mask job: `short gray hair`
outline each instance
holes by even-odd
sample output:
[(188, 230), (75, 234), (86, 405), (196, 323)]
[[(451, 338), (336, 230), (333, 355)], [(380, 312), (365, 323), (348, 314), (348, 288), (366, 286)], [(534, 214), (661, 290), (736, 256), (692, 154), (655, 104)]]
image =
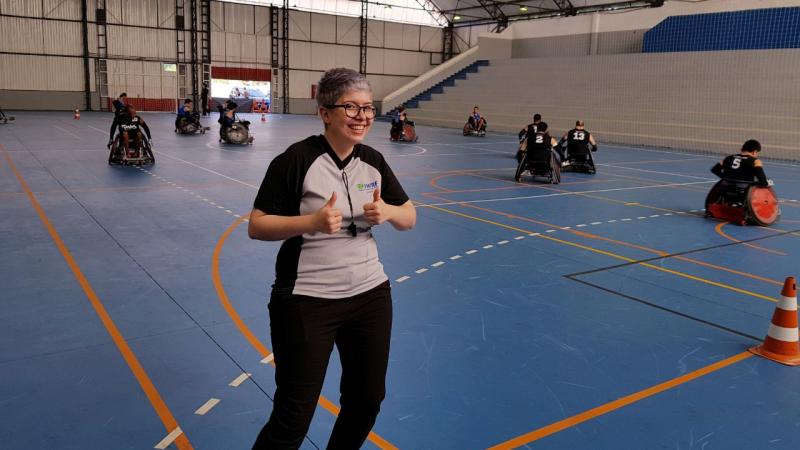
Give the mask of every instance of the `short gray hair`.
[(336, 68), (326, 71), (318, 82), (316, 98), (319, 107), (326, 105), (335, 104), (338, 99), (347, 92), (356, 91), (368, 91), (372, 94), (372, 88), (370, 82), (361, 74), (354, 70), (346, 68)]

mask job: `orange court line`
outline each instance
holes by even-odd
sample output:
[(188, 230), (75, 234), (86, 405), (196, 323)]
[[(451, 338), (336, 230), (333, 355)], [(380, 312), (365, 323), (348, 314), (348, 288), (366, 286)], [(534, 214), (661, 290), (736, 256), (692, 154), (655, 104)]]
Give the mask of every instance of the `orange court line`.
[[(158, 415), (168, 433), (173, 432), (179, 425), (139, 361), (127, 343), (78, 265), (47, 216), (45, 212), (23, 177), (16, 167), (6, 149), (0, 143), (0, 147), (9, 166), (16, 177), (38, 215), (94, 309), (119, 351)], [(183, 431), (174, 442), (180, 450), (194, 449)]]
[[(245, 221), (246, 217), (239, 218), (224, 231), (216, 245), (212, 257), (211, 277), (218, 297), (224, 308), (231, 318), (236, 326), (250, 344), (258, 351), (263, 359), (272, 354), (258, 339), (240, 317), (228, 297), (221, 279), (220, 272), (220, 255), (225, 243), (234, 230)], [(368, 436), (369, 440), (378, 447), (384, 450), (399, 450), (393, 445), (376, 433), (371, 431)], [(338, 416), (340, 408), (321, 394), (318, 401), (319, 405), (335, 416)], [(274, 366), (274, 360), (269, 363)]]
[(639, 401), (719, 370), (753, 356), (748, 350), (728, 358), (681, 376), (591, 409), (514, 438), (489, 448), (489, 450), (505, 450), (517, 448), (606, 414)]
[(722, 229), (725, 225), (729, 224), (730, 222), (723, 221), (716, 225), (715, 230), (718, 234), (727, 239), (734, 242), (743, 244), (744, 245), (755, 249), (782, 256), (788, 256), (786, 253), (771, 249), (758, 246), (754, 244), (748, 243), (743, 242), (732, 237), (725, 233)]

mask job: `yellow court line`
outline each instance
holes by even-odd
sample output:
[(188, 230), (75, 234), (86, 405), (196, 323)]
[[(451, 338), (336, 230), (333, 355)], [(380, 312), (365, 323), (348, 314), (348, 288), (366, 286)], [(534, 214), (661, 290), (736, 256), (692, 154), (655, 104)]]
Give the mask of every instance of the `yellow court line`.
[[(620, 260), (632, 263), (663, 272), (733, 291), (738, 293), (773, 302), (777, 302), (776, 299), (757, 293), (738, 288), (725, 284), (677, 271), (651, 264), (642, 262), (614, 253), (577, 243), (556, 238), (542, 234), (538, 234), (537, 237), (582, 249), (614, 258)], [(429, 208), (438, 210), (455, 215), (486, 223), (524, 233), (529, 234), (534, 232), (462, 213), (435, 206), (428, 205)]]
[[(258, 351), (262, 358), (266, 358), (272, 354), (259, 340), (244, 322), (241, 318), (227, 295), (222, 282), (220, 274), (220, 254), (228, 238), (236, 228), (244, 222), (246, 218), (243, 217), (238, 219), (226, 229), (216, 244), (212, 257), (211, 277), (218, 297), (224, 308), (246, 340)], [(368, 436), (368, 439), (379, 448), (385, 450), (399, 450), (393, 445), (376, 433), (371, 431)], [(335, 416), (339, 416), (340, 408), (321, 394), (318, 400), (318, 404)], [(274, 359), (269, 363), (274, 366)]]
[[(127, 343), (68, 249), (23, 177), (14, 164), (9, 154), (1, 144), (0, 147), (9, 166), (21, 185), (33, 207), (65, 260), (118, 349), (160, 418), (167, 432), (171, 433), (179, 427), (178, 423), (132, 350)], [(186, 435), (182, 432), (174, 442), (180, 450), (187, 450), (193, 448)]]
[(517, 448), (577, 425), (670, 389), (724, 368), (753, 356), (748, 350), (726, 359), (673, 379), (591, 409), (509, 440), (492, 447), (488, 450), (507, 450)]

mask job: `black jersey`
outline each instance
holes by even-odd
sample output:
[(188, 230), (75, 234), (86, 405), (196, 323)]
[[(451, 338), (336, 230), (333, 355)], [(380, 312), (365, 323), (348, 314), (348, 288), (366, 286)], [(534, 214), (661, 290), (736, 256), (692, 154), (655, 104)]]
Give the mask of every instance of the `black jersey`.
[[(342, 162), (322, 135), (310, 137), (294, 144), (271, 162), (254, 203), (254, 208), (271, 215), (292, 216), (313, 214), (327, 202), (333, 192), (337, 192), (336, 208), (342, 211), (343, 225), (341, 232), (330, 235), (323, 233), (309, 233), (287, 239), (283, 243), (277, 256), (275, 288), (291, 289), (293, 294), (325, 298), (344, 298), (359, 294), (380, 285), (388, 279), (378, 258), (377, 245), (364, 216), (363, 205), (373, 201), (373, 191), (379, 188), (382, 200), (387, 204), (398, 206), (405, 204), (409, 199), (384, 158), (376, 149), (360, 144), (355, 146), (351, 155)], [(352, 237), (344, 227), (352, 221), (360, 231)]]
[(727, 156), (721, 163), (719, 163), (712, 168), (712, 172), (724, 179), (746, 182), (751, 183), (756, 183), (762, 186), (768, 186), (768, 181), (762, 167), (757, 167), (755, 162), (759, 159), (752, 156), (740, 154)]
[(151, 136), (149, 128), (143, 120), (137, 115), (132, 118), (126, 115), (119, 118), (117, 122), (117, 126), (121, 132), (134, 133), (144, 131), (148, 138), (151, 139)]
[(552, 139), (548, 132), (535, 132), (532, 137), (528, 139), (527, 147), (528, 151), (535, 150), (541, 150), (548, 149), (552, 148)]
[(579, 130), (577, 128), (570, 130), (567, 134), (568, 151), (571, 153), (580, 153), (585, 152), (587, 147), (591, 144), (590, 133), (586, 130)]

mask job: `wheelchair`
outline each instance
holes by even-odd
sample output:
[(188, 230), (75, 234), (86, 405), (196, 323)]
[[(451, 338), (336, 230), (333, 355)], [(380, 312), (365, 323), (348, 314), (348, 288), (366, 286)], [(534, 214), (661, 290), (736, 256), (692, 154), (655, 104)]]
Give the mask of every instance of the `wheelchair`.
[(120, 138), (120, 134), (117, 134), (110, 148), (110, 152), (108, 160), (108, 165), (150, 165), (155, 163), (155, 159), (152, 150), (151, 144), (146, 135), (142, 132), (141, 145), (136, 149), (135, 143), (132, 139), (129, 153), (126, 154)]
[(238, 121), (229, 127), (221, 131), (220, 142), (223, 143), (238, 145), (249, 145), (253, 143), (254, 138), (249, 131), (249, 121)]
[(567, 149), (565, 161), (562, 165), (561, 171), (579, 172), (591, 174), (596, 174), (596, 169), (592, 154), (598, 148), (589, 144), (576, 146), (572, 149)]
[(468, 120), (465, 124), (463, 128), (463, 136), (473, 136), (484, 137), (486, 134), (486, 128), (488, 123), (484, 118), (481, 128), (476, 128), (472, 120)]
[(16, 117), (6, 115), (4, 111), (0, 107), (0, 123), (6, 124), (10, 121), (14, 121)]
[(205, 134), (205, 132), (210, 130), (210, 127), (203, 127), (199, 122), (199, 117), (197, 121), (190, 120), (187, 118), (179, 118), (176, 122), (175, 132), (181, 135), (188, 135), (198, 133)]
[(415, 129), (413, 121), (405, 121), (402, 123), (402, 127), (397, 127), (395, 124), (390, 131), (390, 140), (396, 142), (417, 142), (418, 138)]
[(520, 158), (514, 178), (516, 182), (521, 182), (523, 174), (527, 171), (531, 176), (533, 182), (540, 178), (545, 178), (549, 184), (557, 184), (560, 182), (561, 166), (553, 150), (549, 148), (534, 148), (529, 150), (520, 149)]
[(765, 187), (758, 186), (752, 183), (739, 180), (721, 179), (710, 190), (705, 201), (706, 216), (735, 223), (741, 225), (750, 224), (762, 226), (768, 226), (777, 222), (781, 215), (778, 198), (773, 188), (769, 186)]

